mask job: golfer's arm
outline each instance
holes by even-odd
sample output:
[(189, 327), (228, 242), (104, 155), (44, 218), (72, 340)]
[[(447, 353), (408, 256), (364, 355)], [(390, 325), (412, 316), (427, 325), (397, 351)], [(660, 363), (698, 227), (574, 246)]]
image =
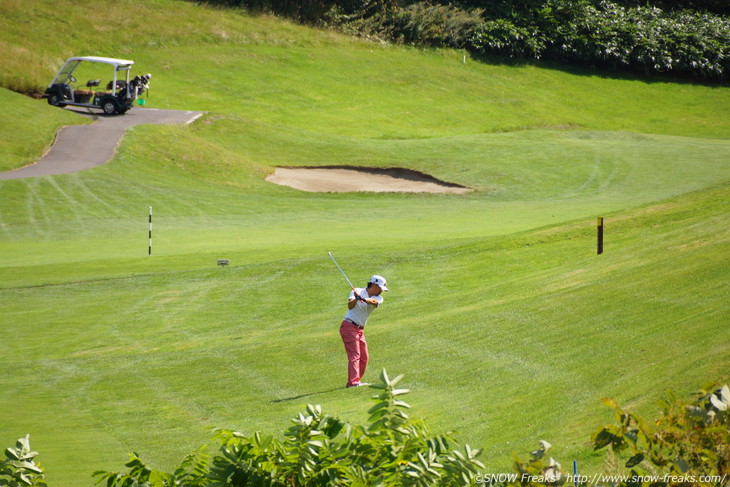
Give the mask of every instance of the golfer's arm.
[(357, 299), (355, 298), (353, 298), (348, 300), (348, 309), (351, 310), (355, 307), (357, 303)]

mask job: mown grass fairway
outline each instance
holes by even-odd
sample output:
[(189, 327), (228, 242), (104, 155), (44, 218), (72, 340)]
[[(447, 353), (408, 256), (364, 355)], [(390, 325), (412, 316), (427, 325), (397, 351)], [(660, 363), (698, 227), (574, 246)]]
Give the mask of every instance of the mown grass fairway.
[[(100, 469), (121, 470), (129, 452), (136, 451), (155, 468), (172, 469), (185, 453), (209, 441), (213, 426), (280, 434), (306, 403), (319, 403), (329, 413), (357, 422), (366, 420), (370, 390), (345, 390), (345, 355), (338, 332), (348, 288), (325, 253), (331, 250), (357, 286), (375, 272), (389, 278), (385, 305), (373, 314), (367, 333), (371, 351), (370, 380), (384, 367), (393, 375), (404, 373), (414, 416), (425, 418), (435, 431), (456, 430), (459, 439), (486, 450), (481, 458), (490, 472), (508, 472), (513, 451), (524, 457), (540, 438), (554, 443), (553, 456), (567, 465), (575, 458), (585, 470), (601, 471), (603, 459), (591, 453), (589, 436), (611, 414), (599, 401), (607, 395), (650, 415), (666, 388), (687, 395), (702, 383), (726, 375), (730, 359), (728, 283), (730, 242), (730, 92), (728, 88), (592, 76), (535, 67), (461, 63), (462, 53), (385, 46), (295, 26), (269, 18), (203, 8), (185, 1), (144, 1), (130, 18), (129, 6), (101, 0), (92, 13), (79, 13), (71, 1), (47, 2), (3, 2), (0, 11), (0, 62), (14, 68), (0, 78), (6, 86), (44, 86), (66, 56), (92, 54), (130, 58), (153, 77), (149, 107), (204, 110), (210, 114), (189, 127), (137, 126), (126, 135), (112, 163), (79, 174), (0, 182), (0, 445), (8, 446), (28, 432), (52, 486), (92, 485), (91, 472)], [(310, 194), (266, 183), (262, 178), (277, 165), (329, 165), (334, 164), (414, 168), (476, 189), (468, 195)], [(38, 158), (61, 124), (82, 122), (69, 113), (0, 88), (0, 130), (0, 169), (19, 167)], [(606, 217), (606, 254), (595, 256), (595, 216)], [(154, 255), (147, 257), (147, 207), (154, 208)], [(42, 44), (47, 30), (69, 37), (68, 47)], [(230, 258), (229, 268), (217, 268), (217, 258)], [(126, 19), (118, 29), (109, 17)]]

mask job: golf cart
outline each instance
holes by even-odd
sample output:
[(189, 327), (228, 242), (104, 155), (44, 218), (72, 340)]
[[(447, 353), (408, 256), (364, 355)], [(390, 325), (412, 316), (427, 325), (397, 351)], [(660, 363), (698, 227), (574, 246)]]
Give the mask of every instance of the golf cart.
[[(122, 114), (131, 109), (134, 101), (144, 91), (148, 90), (151, 74), (139, 75), (130, 80), (130, 72), (134, 61), (93, 56), (69, 58), (58, 72), (45, 92), (44, 96), (50, 105), (62, 107), (69, 105), (101, 109), (106, 115)], [(107, 66), (104, 71), (107, 77), (110, 73), (112, 78), (102, 87), (102, 79), (90, 79), (83, 85), (79, 85), (74, 74), (81, 75), (84, 71), (96, 75), (99, 70), (97, 66), (111, 65), (111, 74)], [(89, 69), (78, 69), (81, 65)]]

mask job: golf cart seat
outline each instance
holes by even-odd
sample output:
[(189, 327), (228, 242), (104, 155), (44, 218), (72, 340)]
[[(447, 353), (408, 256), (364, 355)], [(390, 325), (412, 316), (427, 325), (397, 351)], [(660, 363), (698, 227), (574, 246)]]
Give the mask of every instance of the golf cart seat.
[(86, 81), (86, 87), (89, 89), (74, 89), (74, 101), (77, 103), (91, 103), (92, 99), (97, 93), (90, 88), (98, 87), (101, 81), (102, 80), (97, 79), (93, 80)]
[(95, 94), (95, 92), (91, 90), (82, 90), (78, 89), (74, 91), (74, 99), (76, 103), (90, 103), (91, 99)]

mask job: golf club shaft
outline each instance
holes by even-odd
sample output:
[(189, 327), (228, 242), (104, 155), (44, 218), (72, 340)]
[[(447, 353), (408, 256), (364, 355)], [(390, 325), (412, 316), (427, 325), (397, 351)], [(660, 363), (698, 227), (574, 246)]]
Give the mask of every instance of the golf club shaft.
[(356, 299), (360, 300), (364, 300), (355, 290), (355, 288), (350, 281), (335, 259), (331, 252), (328, 252), (329, 257), (330, 257), (351, 288), (355, 294)]

